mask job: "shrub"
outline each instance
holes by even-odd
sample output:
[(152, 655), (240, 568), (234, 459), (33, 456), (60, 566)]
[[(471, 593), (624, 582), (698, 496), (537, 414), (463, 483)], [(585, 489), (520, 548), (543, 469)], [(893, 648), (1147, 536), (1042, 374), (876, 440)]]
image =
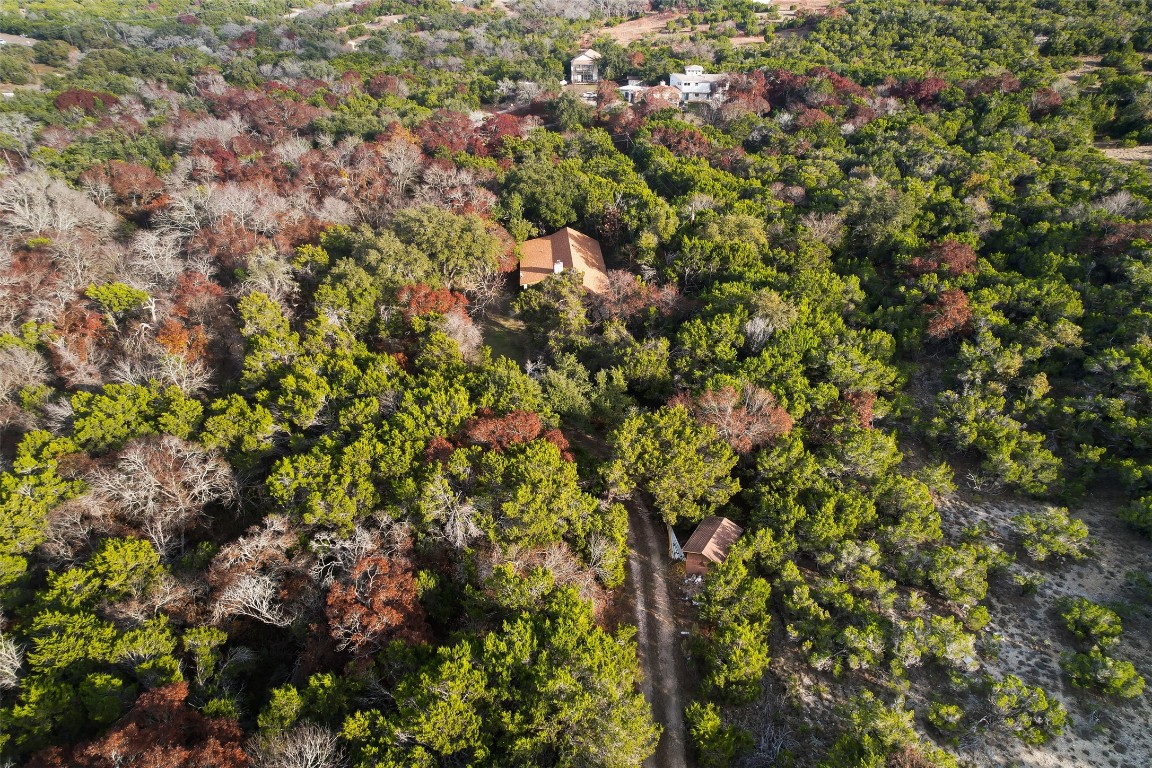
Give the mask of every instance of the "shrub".
[(1139, 498), (1122, 510), (1120, 514), (1123, 520), (1147, 535), (1152, 535), (1152, 495)]
[(1067, 654), (1061, 659), (1060, 665), (1074, 686), (1085, 688), (1094, 688), (1105, 694), (1127, 698), (1133, 698), (1142, 694), (1145, 684), (1144, 678), (1137, 673), (1132, 663), (1115, 659), (1108, 656), (1098, 647), (1094, 647), (1088, 654), (1081, 653)]
[(701, 768), (726, 768), (736, 756), (751, 747), (751, 738), (748, 733), (736, 727), (724, 725), (716, 704), (694, 702), (686, 709), (686, 716)]
[(1064, 601), (1061, 607), (1061, 618), (1065, 627), (1081, 641), (1102, 647), (1106, 647), (1114, 643), (1123, 630), (1120, 616), (1110, 609), (1081, 597)]
[(993, 704), (1000, 715), (1005, 726), (1015, 735), (1030, 746), (1046, 743), (1050, 738), (1061, 734), (1067, 719), (1067, 710), (1060, 702), (1051, 700), (1042, 688), (1029, 686), (1016, 675), (1009, 675), (1002, 680), (995, 682), (992, 687)]
[(943, 732), (951, 732), (958, 729), (963, 718), (963, 711), (958, 705), (935, 701), (930, 706), (927, 717), (929, 722), (937, 729)]
[(1083, 521), (1070, 517), (1066, 509), (1058, 508), (1051, 508), (1045, 511), (1037, 513), (1025, 513), (1012, 518), (1013, 527), (1021, 539), (1023, 548), (1032, 559), (1041, 563), (1050, 557), (1068, 557), (1078, 561), (1087, 555), (1088, 547), (1088, 528)]

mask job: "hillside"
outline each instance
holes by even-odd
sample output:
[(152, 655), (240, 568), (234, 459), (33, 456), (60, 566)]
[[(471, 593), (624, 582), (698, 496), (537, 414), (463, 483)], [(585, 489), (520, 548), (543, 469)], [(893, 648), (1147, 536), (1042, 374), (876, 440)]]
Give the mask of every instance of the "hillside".
[[(0, 763), (21, 766), (331, 768), (498, 766), (901, 768), (1000, 766), (1143, 768), (1152, 763), (1145, 681), (1152, 668), (1152, 202), (1152, 3), (1148, 0), (868, 0), (772, 8), (743, 0), (649, 5), (628, 0), (374, 0), (328, 4), (36, 0), (0, 10), (0, 394)], [(733, 538), (672, 558), (704, 518)]]

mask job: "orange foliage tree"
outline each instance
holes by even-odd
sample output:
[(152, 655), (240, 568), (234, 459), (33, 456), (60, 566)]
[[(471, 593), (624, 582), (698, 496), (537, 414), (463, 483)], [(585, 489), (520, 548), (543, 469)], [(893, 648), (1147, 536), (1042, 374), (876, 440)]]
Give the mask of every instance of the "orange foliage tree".
[(331, 635), (341, 650), (350, 650), (356, 653), (367, 653), (375, 650), (391, 639), (419, 642), (427, 639), (429, 633), (423, 609), (417, 599), (418, 589), (413, 572), (406, 559), (369, 556), (359, 560), (345, 580), (334, 583), (327, 596), (326, 611)]
[(243, 733), (236, 721), (224, 718), (209, 718), (187, 705), (188, 683), (180, 682), (143, 693), (136, 701), (131, 711), (103, 736), (68, 748), (53, 747), (35, 755), (28, 768), (116, 768), (127, 765), (137, 768), (246, 768), (250, 762), (242, 747)]

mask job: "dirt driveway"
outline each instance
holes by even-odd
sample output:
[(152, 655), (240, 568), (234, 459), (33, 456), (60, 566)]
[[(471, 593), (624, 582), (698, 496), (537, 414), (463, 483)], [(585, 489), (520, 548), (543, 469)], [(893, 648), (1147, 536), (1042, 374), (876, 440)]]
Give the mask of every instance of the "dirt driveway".
[(683, 768), (692, 765), (687, 747), (684, 709), (686, 705), (684, 663), (681, 642), (683, 627), (676, 617), (682, 614), (675, 601), (676, 590), (667, 553), (667, 534), (663, 524), (636, 502), (629, 503), (629, 536), (630, 554), (625, 589), (633, 600), (640, 660), (644, 671), (644, 694), (652, 709), (654, 717), (664, 729), (656, 754), (645, 763), (646, 768)]

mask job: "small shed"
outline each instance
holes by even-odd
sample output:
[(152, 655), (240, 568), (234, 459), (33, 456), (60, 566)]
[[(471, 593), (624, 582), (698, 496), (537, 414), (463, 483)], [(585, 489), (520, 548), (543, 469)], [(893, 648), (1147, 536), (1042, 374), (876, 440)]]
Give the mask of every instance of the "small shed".
[(565, 228), (548, 236), (527, 241), (521, 245), (520, 252), (519, 278), (521, 289), (540, 282), (551, 275), (573, 270), (581, 273), (584, 287), (592, 293), (604, 293), (607, 289), (608, 281), (604, 259), (598, 240), (570, 228)]
[(685, 570), (688, 575), (705, 575), (712, 564), (724, 562), (731, 548), (744, 530), (726, 518), (711, 515), (701, 522), (683, 547), (685, 555)]

